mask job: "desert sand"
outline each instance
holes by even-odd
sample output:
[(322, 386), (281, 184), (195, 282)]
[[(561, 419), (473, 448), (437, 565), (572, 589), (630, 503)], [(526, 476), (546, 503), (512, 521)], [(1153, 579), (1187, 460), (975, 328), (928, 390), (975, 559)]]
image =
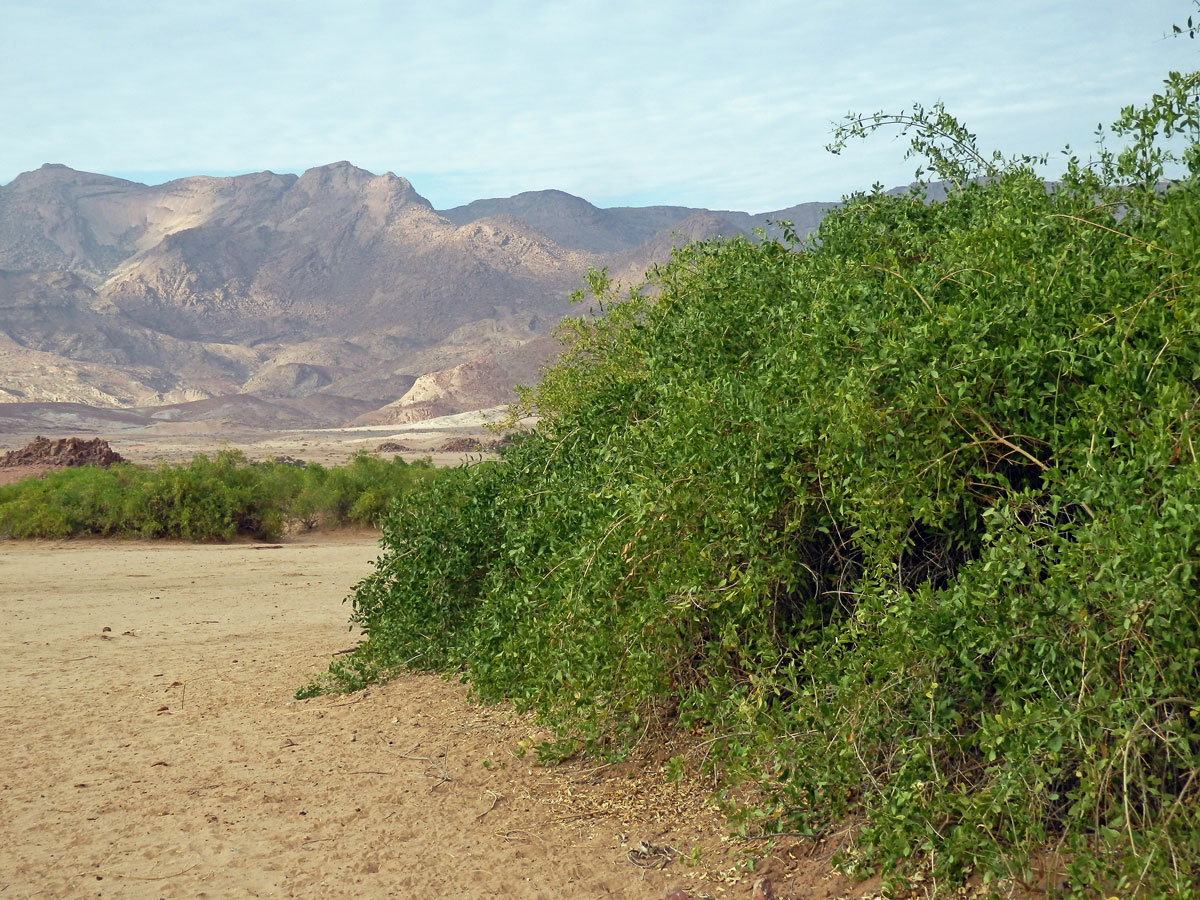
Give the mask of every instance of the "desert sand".
[[(199, 545), (115, 541), (0, 542), (0, 610), (7, 634), (0, 669), (0, 896), (160, 898), (204, 897), (453, 898), (655, 898), (676, 885), (693, 897), (750, 897), (752, 880), (766, 870), (776, 881), (775, 897), (836, 897), (850, 889), (799, 848), (776, 848), (752, 876), (737, 865), (751, 848), (731, 844), (703, 789), (668, 785), (653, 765), (604, 766), (588, 760), (541, 768), (521, 746), (544, 737), (532, 722), (503, 708), (475, 706), (462, 685), (433, 676), (409, 676), (359, 693), (294, 700), (295, 689), (358, 639), (347, 630), (349, 607), (341, 602), (378, 554), (375, 534), (342, 534), (291, 540), (280, 545)], [(698, 857), (699, 866), (677, 857), (667, 848)]]
[[(34, 431), (0, 427), (0, 454), (24, 447), (37, 436), (57, 437), (103, 438), (128, 461), (141, 465), (187, 463), (196, 453), (211, 455), (223, 448), (238, 450), (251, 460), (288, 457), (326, 465), (342, 465), (358, 451), (377, 452), (381, 445), (402, 445), (406, 450), (379, 452), (385, 459), (397, 454), (408, 461), (428, 458), (437, 466), (451, 466), (495, 455), (486, 452), (442, 449), (462, 440), (476, 440), (486, 445), (498, 438), (486, 426), (504, 415), (502, 407), (402, 424), (285, 430), (263, 427), (242, 427), (210, 422), (168, 422), (147, 428), (98, 427), (96, 422), (81, 422), (75, 413), (64, 413), (54, 428), (42, 427)], [(532, 423), (534, 419), (524, 419), (521, 426)]]

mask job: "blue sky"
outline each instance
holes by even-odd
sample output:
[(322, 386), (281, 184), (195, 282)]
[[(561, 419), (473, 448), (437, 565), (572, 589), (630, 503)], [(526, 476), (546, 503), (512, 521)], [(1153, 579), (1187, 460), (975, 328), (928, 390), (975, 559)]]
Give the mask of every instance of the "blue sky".
[(877, 181), (890, 185), (910, 182), (916, 164), (903, 158), (905, 145), (885, 135), (832, 157), (824, 151), (832, 124), (849, 111), (899, 110), (939, 100), (976, 132), (983, 146), (1018, 153), (1090, 148), (1096, 124), (1112, 122), (1121, 106), (1149, 98), (1169, 70), (1200, 69), (1200, 41), (1163, 39), (1170, 26), (1196, 10), (1189, 0), (938, 0), (899, 2), (765, 2), (761, 0), (617, 0), (384, 2), (380, 0), (0, 0), (0, 184), (47, 161), (152, 183), (187, 174), (231, 174), (268, 169), (287, 173), (343, 159), (372, 171), (402, 174), (438, 208), (530, 190), (558, 187), (602, 205), (667, 203), (762, 212), (808, 200), (833, 199)]

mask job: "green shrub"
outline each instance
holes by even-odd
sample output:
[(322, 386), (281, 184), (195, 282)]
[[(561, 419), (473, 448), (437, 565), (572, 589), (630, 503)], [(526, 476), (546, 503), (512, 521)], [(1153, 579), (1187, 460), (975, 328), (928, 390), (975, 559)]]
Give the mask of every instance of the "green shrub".
[[(385, 555), (352, 597), (367, 642), (331, 669), (332, 679), (352, 688), (408, 666), (462, 672), (480, 697), (536, 707), (562, 740), (617, 754), (647, 729), (675, 722), (700, 734), (730, 783), (758, 782), (764, 798), (748, 819), (762, 829), (826, 833), (853, 814), (863, 821), (849, 864), (900, 879), (924, 867), (950, 887), (976, 872), (987, 880), (1024, 878), (1044, 850), (1057, 850), (1076, 894), (1193, 897), (1200, 830), (1200, 498), (1195, 432), (1200, 401), (1200, 137), (1198, 76), (1172, 76), (1163, 94), (1116, 124), (1131, 145), (1087, 167), (1075, 161), (1052, 191), (1032, 172), (1030, 158), (987, 157), (945, 112), (853, 120), (847, 137), (891, 121), (917, 130), (914, 145), (952, 185), (945, 203), (875, 192), (850, 196), (809, 243), (738, 240), (691, 245), (622, 301), (598, 273), (590, 282), (606, 313), (566, 324), (564, 354), (518, 411), (542, 415), (537, 430), (505, 451), (501, 463), (458, 473), (406, 495), (384, 522)], [(1155, 135), (1176, 134), (1180, 178), (1161, 181), (1173, 154)]]
[(77, 534), (114, 534), (123, 531), (124, 492), (135, 478), (132, 467), (119, 465), (109, 470), (87, 467), (51, 472), (41, 479), (30, 479), (0, 488), (0, 533), (19, 538), (62, 538)]
[(408, 465), (399, 457), (384, 462), (364, 453), (356, 454), (346, 466), (329, 468), (287, 460), (250, 463), (240, 451), (221, 450), (212, 458), (200, 453), (187, 465), (164, 464), (149, 470), (125, 464), (106, 469), (87, 467), (60, 470), (0, 488), (0, 535), (18, 538), (59, 538), (86, 534), (172, 538), (196, 541), (229, 541), (240, 535), (276, 541), (289, 526), (311, 529), (319, 524), (376, 526), (391, 500), (434, 476), (434, 469), (424, 461)]

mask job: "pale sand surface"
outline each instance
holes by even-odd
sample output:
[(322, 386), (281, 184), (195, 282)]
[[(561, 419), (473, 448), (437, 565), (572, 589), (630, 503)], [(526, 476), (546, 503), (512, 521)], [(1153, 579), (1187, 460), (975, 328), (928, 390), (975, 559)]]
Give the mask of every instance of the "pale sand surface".
[(148, 428), (118, 429), (80, 428), (69, 415), (55, 428), (44, 428), (37, 431), (0, 431), (0, 454), (26, 446), (35, 436), (103, 438), (126, 459), (136, 464), (185, 463), (198, 453), (213, 454), (224, 447), (239, 450), (252, 460), (291, 457), (330, 466), (344, 464), (359, 450), (375, 451), (380, 444), (396, 441), (409, 449), (396, 455), (386, 451), (382, 456), (400, 455), (407, 460), (429, 458), (437, 466), (452, 466), (495, 454), (440, 450), (448, 442), (465, 437), (486, 443), (498, 438), (485, 425), (499, 417), (501, 410), (495, 409), (441, 417), (417, 423), (342, 428), (286, 430), (245, 428), (208, 422), (165, 423)]
[[(230, 432), (219, 435), (177, 435), (164, 436), (124, 432), (110, 433), (56, 432), (45, 435), (51, 437), (101, 437), (128, 461), (139, 465), (184, 464), (201, 452), (211, 458), (223, 448), (241, 451), (252, 461), (290, 457), (327, 466), (344, 465), (359, 450), (375, 451), (379, 445), (390, 440), (401, 441), (412, 450), (397, 454), (386, 452), (377, 454), (386, 459), (398, 454), (407, 461), (429, 458), (436, 466), (452, 466), (486, 457), (491, 459), (495, 454), (438, 451), (434, 448), (450, 438), (440, 435), (435, 441), (426, 437), (416, 441), (394, 431), (365, 436), (363, 431), (330, 430), (307, 432)], [(23, 447), (37, 435), (31, 433), (0, 434), (0, 454)]]
[[(462, 686), (430, 676), (407, 677), (362, 693), (295, 701), (292, 693), (336, 653), (355, 644), (343, 599), (379, 553), (373, 534), (308, 538), (279, 545), (208, 545), (99, 541), (0, 543), (0, 611), (5, 631), (0, 683), (0, 898), (121, 897), (522, 898), (659, 897), (667, 885), (683, 885), (692, 896), (749, 897), (751, 877), (734, 873), (719, 821), (696, 792), (667, 786), (659, 773), (583, 762), (547, 769), (519, 756), (519, 741), (543, 738), (530, 723), (504, 709), (473, 706)], [(832, 897), (843, 894), (845, 882), (821, 878), (825, 864), (790, 859), (767, 859), (782, 884), (777, 896)], [(676, 860), (663, 872), (638, 868), (627, 856), (639, 841), (703, 851), (704, 866), (691, 869)]]
[[(291, 693), (338, 651), (354, 644), (342, 599), (378, 553), (371, 535), (328, 537), (273, 546), (104, 542), (0, 543), (0, 603), (8, 650), (0, 661), (0, 892), (11, 897), (653, 897), (685, 872), (645, 872), (629, 862), (627, 852), (638, 840), (665, 841), (684, 823), (668, 821), (680, 797), (637, 802), (643, 779), (611, 784), (579, 767), (545, 770), (515, 756), (519, 740), (537, 737), (531, 726), (502, 709), (472, 706), (461, 686), (431, 677), (409, 677), (361, 694), (294, 701)], [(710, 822), (690, 823), (700, 843), (716, 834)], [(747, 885), (728, 883), (729, 896), (747, 895)], [(626, 809), (605, 814), (606, 802)]]

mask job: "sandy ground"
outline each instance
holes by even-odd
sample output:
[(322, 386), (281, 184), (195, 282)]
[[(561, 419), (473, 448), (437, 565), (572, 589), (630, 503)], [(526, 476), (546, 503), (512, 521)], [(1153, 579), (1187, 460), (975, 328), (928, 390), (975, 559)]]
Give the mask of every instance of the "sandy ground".
[(442, 417), (416, 423), (345, 428), (281, 430), (234, 428), (206, 422), (170, 423), (149, 428), (98, 430), (78, 427), (69, 416), (57, 428), (44, 428), (37, 432), (0, 432), (0, 454), (26, 446), (35, 436), (103, 438), (126, 459), (137, 464), (185, 463), (198, 453), (212, 454), (224, 447), (240, 450), (251, 460), (290, 457), (327, 465), (343, 465), (358, 450), (376, 451), (382, 443), (398, 443), (409, 449), (399, 453), (385, 452), (383, 456), (401, 455), (406, 460), (429, 458), (438, 466), (456, 465), (492, 455), (478, 452), (446, 451), (439, 449), (455, 439), (470, 438), (486, 443), (497, 438), (485, 425), (500, 416), (501, 410), (495, 409)]
[[(477, 426), (448, 427), (439, 431), (423, 430), (396, 431), (396, 426), (373, 426), (353, 429), (329, 429), (313, 431), (229, 432), (219, 434), (157, 435), (141, 431), (106, 432), (46, 431), (42, 437), (101, 437), (128, 462), (144, 466), (188, 464), (198, 453), (211, 457), (225, 448), (241, 451), (250, 461), (292, 458), (329, 466), (345, 465), (356, 452), (366, 450), (386, 459), (398, 456), (409, 462), (427, 459), (440, 468), (496, 458), (497, 454), (490, 451), (442, 451), (437, 448), (456, 438), (472, 438), (482, 442), (495, 440), (496, 436)], [(43, 474), (50, 468), (44, 465), (0, 467), (0, 486)], [(0, 434), (0, 458), (7, 451), (23, 448), (39, 434), (20, 432)], [(408, 449), (402, 452), (378, 451), (379, 447), (389, 442), (399, 443)]]
[[(584, 762), (543, 769), (521, 754), (520, 742), (541, 738), (532, 724), (503, 709), (473, 706), (460, 685), (429, 676), (405, 678), (361, 693), (296, 701), (292, 693), (336, 653), (355, 644), (342, 600), (378, 554), (374, 535), (316, 537), (277, 545), (196, 545), (132, 542), (0, 542), (0, 606), (7, 650), (0, 658), (0, 898), (385, 897), (416, 898), (655, 898), (677, 885), (693, 897), (750, 897), (752, 879), (737, 864), (747, 851), (729, 844), (701, 789), (667, 785), (658, 770)], [(852, 888), (798, 848), (779, 848), (757, 867), (776, 878), (775, 897), (838, 897)], [(697, 867), (677, 858), (660, 871), (653, 850), (669, 846), (701, 860)]]

